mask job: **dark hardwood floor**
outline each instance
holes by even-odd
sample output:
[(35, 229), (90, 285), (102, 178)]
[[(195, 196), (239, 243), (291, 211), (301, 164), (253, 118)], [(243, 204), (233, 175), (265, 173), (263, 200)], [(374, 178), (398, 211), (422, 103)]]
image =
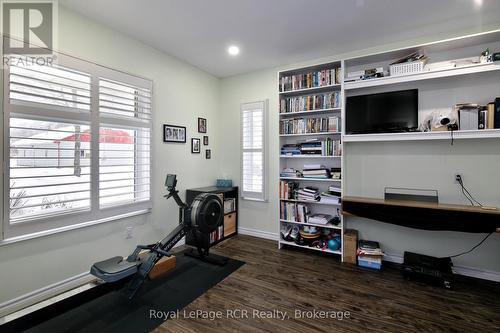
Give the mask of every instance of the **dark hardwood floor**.
[[(157, 332), (343, 332), (500, 332), (500, 283), (465, 278), (458, 280), (454, 291), (403, 280), (397, 268), (389, 267), (380, 272), (361, 269), (349, 264), (342, 264), (335, 256), (292, 248), (278, 250), (276, 242), (240, 235), (217, 245), (213, 252), (244, 261), (246, 264), (185, 308), (185, 312), (208, 310), (221, 313), (223, 318), (213, 320), (201, 318), (183, 318), (182, 313), (179, 318), (168, 320), (154, 331)], [(342, 319), (320, 319), (295, 318), (295, 310), (310, 311), (323, 311), (350, 312), (350, 317)], [(254, 310), (271, 311), (278, 310), (289, 316), (284, 320), (277, 318), (252, 318)], [(239, 309), (248, 311), (248, 318), (235, 319), (226, 317), (227, 309), (234, 310)]]

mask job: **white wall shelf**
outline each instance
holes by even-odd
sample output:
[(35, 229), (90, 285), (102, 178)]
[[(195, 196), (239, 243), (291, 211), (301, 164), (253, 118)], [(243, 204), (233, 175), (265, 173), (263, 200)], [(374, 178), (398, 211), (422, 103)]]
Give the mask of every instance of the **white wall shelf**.
[(315, 155), (309, 154), (311, 155), (304, 154), (306, 155), (280, 155), (280, 158), (287, 159), (309, 159), (314, 158), (318, 159), (319, 158), (323, 159), (332, 158), (341, 158), (341, 156), (331, 156), (319, 155)]
[(286, 241), (282, 240), (280, 240), (279, 243), (284, 245), (288, 245), (296, 247), (302, 248), (319, 251), (321, 252), (330, 253), (341, 255), (342, 255), (342, 251), (338, 250), (337, 251), (333, 251), (328, 249), (323, 250), (319, 248), (306, 246), (302, 245), (299, 245), (293, 242)]
[(494, 63), (476, 64), (467, 66), (463, 66), (450, 69), (437, 70), (431, 71), (426, 71), (418, 73), (401, 76), (389, 76), (380, 78), (350, 82), (346, 82), (343, 88), (347, 91), (357, 89), (404, 83), (417, 81), (459, 76), (489, 72), (500, 70), (500, 62), (496, 62)]
[(315, 133), (309, 133), (291, 134), (280, 134), (280, 137), (291, 137), (308, 136), (313, 136), (332, 135), (338, 135), (342, 133), (340, 132), (319, 132)]
[(305, 203), (319, 205), (323, 205), (339, 207), (341, 206), (340, 202), (339, 204), (329, 203), (325, 203), (320, 201), (306, 200), (287, 199), (280, 199), (280, 201), (290, 202), (301, 203)]
[(292, 112), (279, 113), (280, 116), (283, 117), (291, 116), (291, 117), (299, 115), (317, 114), (332, 113), (340, 112), (342, 108), (329, 108), (327, 109), (320, 109), (304, 111)]
[(336, 179), (326, 178), (328, 179), (322, 178), (314, 178), (296, 177), (280, 177), (281, 180), (300, 181), (322, 182), (341, 182), (341, 179)]
[(422, 132), (396, 133), (357, 134), (345, 135), (343, 137), (343, 142), (371, 142), (394, 141), (406, 141), (441, 140), (451, 140), (453, 135), (453, 140), (464, 139), (477, 139), (500, 138), (500, 129), (487, 129), (485, 130), (461, 130), (450, 132), (452, 131)]
[(333, 229), (341, 230), (342, 228), (343, 227), (339, 224), (340, 225), (334, 225), (329, 223), (327, 224), (322, 225), (318, 224), (301, 222), (288, 220), (279, 220), (282, 222), (295, 224), (302, 225), (318, 227)]
[(334, 90), (338, 90), (341, 88), (341, 84), (334, 84), (332, 85), (327, 85), (319, 87), (306, 88), (302, 89), (287, 91), (279, 92), (279, 95), (282, 96), (304, 95), (322, 92)]

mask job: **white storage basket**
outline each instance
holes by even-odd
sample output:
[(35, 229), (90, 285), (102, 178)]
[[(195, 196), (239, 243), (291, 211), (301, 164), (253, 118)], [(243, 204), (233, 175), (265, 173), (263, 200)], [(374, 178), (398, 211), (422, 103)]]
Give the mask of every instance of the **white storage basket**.
[(426, 59), (422, 60), (416, 61), (411, 62), (398, 64), (390, 65), (390, 76), (396, 76), (407, 75), (422, 72), (424, 71), (424, 68), (427, 61)]

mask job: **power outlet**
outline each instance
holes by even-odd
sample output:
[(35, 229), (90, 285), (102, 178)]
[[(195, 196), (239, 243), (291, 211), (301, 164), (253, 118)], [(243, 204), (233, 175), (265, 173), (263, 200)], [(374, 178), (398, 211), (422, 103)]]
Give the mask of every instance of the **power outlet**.
[(462, 174), (456, 173), (454, 176), (454, 183), (456, 184), (460, 184), (460, 183), (463, 179), (461, 175)]
[(126, 228), (126, 239), (131, 239), (133, 236), (133, 228), (130, 226)]

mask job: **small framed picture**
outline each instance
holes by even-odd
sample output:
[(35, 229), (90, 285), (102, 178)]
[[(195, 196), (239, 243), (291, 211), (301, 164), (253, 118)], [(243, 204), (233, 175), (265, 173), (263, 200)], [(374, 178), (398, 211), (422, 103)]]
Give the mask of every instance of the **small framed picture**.
[(201, 140), (198, 138), (192, 138), (191, 141), (191, 152), (194, 153), (200, 153), (200, 148)]
[(207, 120), (204, 118), (198, 118), (198, 132), (201, 133), (207, 133)]
[(209, 137), (207, 136), (203, 136), (203, 145), (208, 146), (209, 144)]
[(186, 143), (186, 127), (180, 126), (170, 125), (164, 124), (163, 127), (163, 142), (165, 142)]
[(208, 149), (206, 151), (206, 159), (211, 159), (211, 151), (212, 150)]

